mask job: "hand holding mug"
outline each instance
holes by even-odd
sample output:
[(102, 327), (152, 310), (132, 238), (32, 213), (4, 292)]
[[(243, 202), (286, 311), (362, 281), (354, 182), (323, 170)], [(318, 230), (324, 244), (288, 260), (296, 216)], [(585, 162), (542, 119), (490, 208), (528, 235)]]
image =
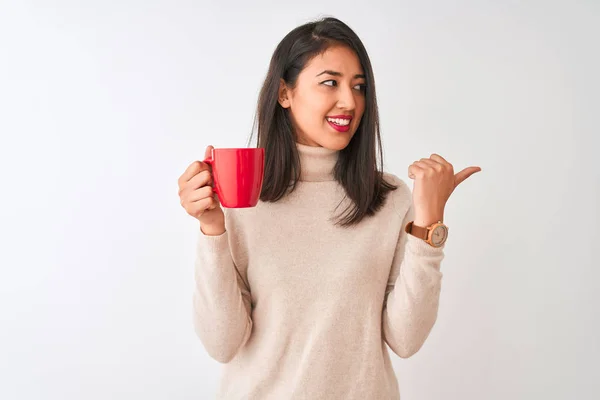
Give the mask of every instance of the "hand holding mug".
[[(213, 180), (212, 168), (209, 164), (199, 161), (194, 161), (180, 177), (178, 181), (180, 202), (182, 206), (188, 214), (200, 221), (201, 226), (212, 227), (210, 226), (224, 227), (224, 214), (217, 195), (215, 194), (212, 186)], [(205, 152), (205, 158), (211, 157), (213, 147), (209, 145)]]

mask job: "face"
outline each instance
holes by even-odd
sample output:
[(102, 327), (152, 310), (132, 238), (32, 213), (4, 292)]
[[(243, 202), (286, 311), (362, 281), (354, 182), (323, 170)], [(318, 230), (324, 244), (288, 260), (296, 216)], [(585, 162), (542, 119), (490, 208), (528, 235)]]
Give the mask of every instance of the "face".
[(296, 135), (296, 141), (302, 144), (338, 150), (345, 148), (349, 143), (358, 128), (365, 109), (365, 86), (366, 82), (360, 62), (354, 51), (345, 46), (334, 46), (310, 60), (300, 73), (295, 88), (289, 88), (282, 82), (279, 93), (279, 102), (281, 106), (288, 109)]

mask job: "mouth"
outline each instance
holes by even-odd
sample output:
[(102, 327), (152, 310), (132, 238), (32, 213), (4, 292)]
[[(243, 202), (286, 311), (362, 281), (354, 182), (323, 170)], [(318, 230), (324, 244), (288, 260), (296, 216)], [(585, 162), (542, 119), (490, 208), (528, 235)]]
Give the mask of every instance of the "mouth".
[(345, 132), (349, 131), (350, 127), (350, 123), (352, 120), (352, 116), (346, 115), (338, 115), (336, 116), (330, 116), (326, 117), (327, 121), (332, 128), (339, 132)]

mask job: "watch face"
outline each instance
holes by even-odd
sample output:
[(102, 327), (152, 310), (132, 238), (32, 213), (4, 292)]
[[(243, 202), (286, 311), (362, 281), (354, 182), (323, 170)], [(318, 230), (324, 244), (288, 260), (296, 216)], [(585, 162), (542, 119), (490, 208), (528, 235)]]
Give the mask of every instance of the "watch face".
[(443, 225), (439, 225), (432, 231), (431, 241), (434, 246), (438, 247), (444, 244), (446, 240), (448, 235), (448, 231), (446, 227)]

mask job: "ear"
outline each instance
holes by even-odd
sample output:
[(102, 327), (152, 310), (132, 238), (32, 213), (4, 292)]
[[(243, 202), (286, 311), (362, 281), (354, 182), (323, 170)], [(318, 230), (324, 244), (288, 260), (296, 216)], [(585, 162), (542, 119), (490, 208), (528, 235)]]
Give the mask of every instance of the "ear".
[(278, 94), (278, 101), (280, 105), (284, 108), (288, 108), (290, 107), (289, 90), (283, 79), (281, 79)]

